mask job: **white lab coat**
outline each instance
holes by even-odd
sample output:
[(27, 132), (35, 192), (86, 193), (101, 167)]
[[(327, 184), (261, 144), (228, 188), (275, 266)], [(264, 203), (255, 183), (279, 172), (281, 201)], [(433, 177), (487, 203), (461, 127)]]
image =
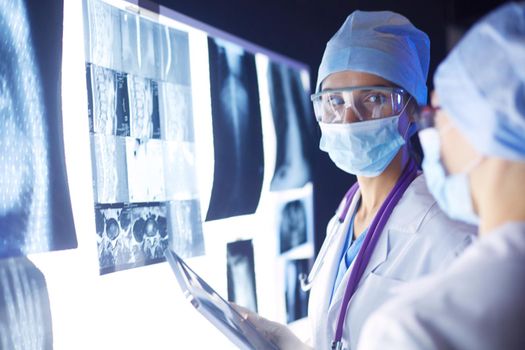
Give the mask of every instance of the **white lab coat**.
[[(473, 226), (450, 220), (440, 209), (426, 187), (424, 176), (420, 175), (410, 185), (394, 209), (380, 237), (355, 293), (350, 302), (344, 325), (343, 349), (356, 349), (361, 328), (369, 315), (395, 294), (394, 288), (406, 282), (445, 268), (471, 243), (477, 228)], [(348, 229), (351, 214), (360, 195), (358, 191), (350, 207), (345, 221), (339, 225), (337, 214), (328, 224), (327, 237), (324, 244), (329, 244), (323, 263), (313, 283), (310, 293), (308, 316), (313, 338), (309, 342), (317, 349), (329, 349), (335, 334), (337, 320), (348, 279), (353, 265), (349, 268), (335, 292), (331, 304), (329, 303), (340, 258)], [(336, 234), (331, 240), (329, 234)]]
[(386, 349), (401, 350), (423, 349), (428, 350), (447, 349), (482, 350), (525, 350), (525, 222), (509, 223), (484, 236), (466, 250), (446, 271), (415, 282), (406, 287), (407, 291), (401, 297), (386, 304), (373, 315), (365, 325), (359, 345), (359, 350), (381, 350)]

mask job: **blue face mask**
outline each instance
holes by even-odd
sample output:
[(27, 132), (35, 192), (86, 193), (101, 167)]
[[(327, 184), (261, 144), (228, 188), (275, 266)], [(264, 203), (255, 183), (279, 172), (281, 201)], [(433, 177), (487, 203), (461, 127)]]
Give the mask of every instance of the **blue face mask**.
[(380, 175), (390, 163), (401, 147), (405, 144), (405, 140), (399, 133), (398, 129), (399, 115), (387, 118), (346, 124), (339, 124), (319, 123), (322, 133), (320, 144), (320, 149), (328, 153), (333, 162), (342, 170), (348, 173), (359, 176), (372, 177)]
[(468, 174), (480, 162), (477, 160), (466, 167), (466, 170), (460, 173), (447, 175), (440, 158), (440, 139), (436, 128), (428, 128), (419, 132), (419, 138), (424, 154), (423, 164), (422, 165), (428, 188), (436, 200), (441, 209), (450, 217), (461, 221), (476, 225), (479, 223), (479, 216), (474, 212), (470, 190)]

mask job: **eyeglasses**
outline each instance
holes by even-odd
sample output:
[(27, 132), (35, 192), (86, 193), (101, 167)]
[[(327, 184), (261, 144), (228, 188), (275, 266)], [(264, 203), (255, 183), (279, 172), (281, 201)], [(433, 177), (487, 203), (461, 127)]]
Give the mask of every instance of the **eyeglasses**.
[(418, 131), (426, 128), (435, 127), (435, 122), (437, 111), (440, 110), (440, 107), (435, 107), (427, 105), (423, 106), (419, 106), (414, 116)]
[[(401, 114), (410, 97), (403, 88), (378, 86), (363, 86), (359, 87), (350, 87), (338, 89), (327, 89), (310, 96), (313, 103), (315, 115), (318, 122), (329, 123), (346, 123), (366, 121), (376, 119), (385, 118)], [(346, 117), (347, 111), (350, 108), (355, 116), (352, 121)]]

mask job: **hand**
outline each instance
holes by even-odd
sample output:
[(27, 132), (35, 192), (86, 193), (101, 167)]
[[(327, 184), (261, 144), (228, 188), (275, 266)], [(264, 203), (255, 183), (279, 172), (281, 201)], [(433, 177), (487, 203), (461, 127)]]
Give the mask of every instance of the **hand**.
[(268, 320), (255, 313), (250, 310), (233, 303), (231, 303), (232, 307), (235, 309), (261, 333), (281, 350), (312, 350), (312, 348), (300, 340), (286, 325)]

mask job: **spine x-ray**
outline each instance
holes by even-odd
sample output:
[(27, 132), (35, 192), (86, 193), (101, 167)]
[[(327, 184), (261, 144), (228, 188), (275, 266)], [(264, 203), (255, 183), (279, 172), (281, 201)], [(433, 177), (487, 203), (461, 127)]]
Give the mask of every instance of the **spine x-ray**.
[(263, 180), (264, 162), (260, 105), (254, 55), (235, 44), (218, 39), (208, 38), (209, 51), (210, 77), (215, 164), (212, 193), (208, 210), (206, 220), (215, 220), (234, 216), (254, 213), (258, 204)]

